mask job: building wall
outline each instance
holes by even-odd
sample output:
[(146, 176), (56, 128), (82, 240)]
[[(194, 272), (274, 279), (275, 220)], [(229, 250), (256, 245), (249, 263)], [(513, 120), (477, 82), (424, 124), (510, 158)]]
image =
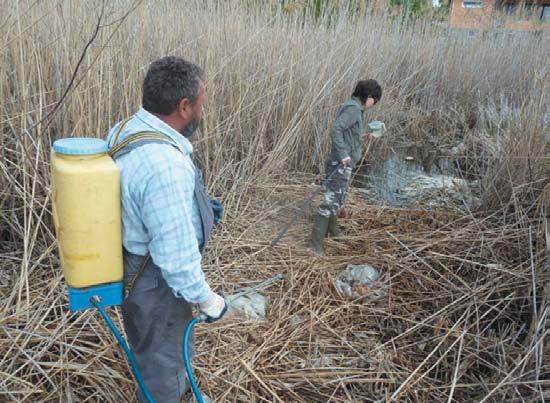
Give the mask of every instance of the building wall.
[(450, 27), (453, 28), (476, 29), (481, 29), (486, 27), (490, 24), (491, 18), (494, 12), (496, 0), (482, 0), (482, 8), (465, 8), (463, 5), (463, 0), (452, 0), (451, 6)]
[(463, 0), (452, 0), (451, 5), (451, 11), (449, 25), (451, 29), (487, 29), (494, 28), (516, 30), (546, 30), (550, 28), (550, 23), (539, 20), (537, 11), (534, 17), (522, 20), (512, 16), (506, 16), (503, 10), (498, 10), (496, 4), (496, 0), (481, 0), (482, 8), (468, 8), (464, 7)]

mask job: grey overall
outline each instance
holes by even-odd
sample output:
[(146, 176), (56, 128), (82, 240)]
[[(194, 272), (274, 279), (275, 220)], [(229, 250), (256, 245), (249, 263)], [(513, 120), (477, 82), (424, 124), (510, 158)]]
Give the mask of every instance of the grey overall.
[[(185, 327), (192, 317), (192, 305), (183, 298), (176, 297), (164, 279), (158, 266), (150, 258), (141, 273), (135, 280), (132, 288), (122, 304), (122, 317), (129, 344), (145, 382), (155, 402), (170, 403), (180, 402), (181, 397), (189, 388), (183, 361), (183, 333)], [(201, 218), (203, 241), (199, 248), (202, 253), (211, 233), (214, 216), (204, 185), (201, 171), (196, 168), (194, 196), (199, 208)], [(124, 249), (124, 285), (131, 283), (147, 257), (133, 254)], [(137, 141), (126, 146), (112, 157), (117, 158), (144, 144), (163, 142), (163, 140), (148, 139)], [(138, 387), (138, 402), (146, 402), (145, 398)], [(189, 350), (194, 357), (194, 337), (190, 341)]]

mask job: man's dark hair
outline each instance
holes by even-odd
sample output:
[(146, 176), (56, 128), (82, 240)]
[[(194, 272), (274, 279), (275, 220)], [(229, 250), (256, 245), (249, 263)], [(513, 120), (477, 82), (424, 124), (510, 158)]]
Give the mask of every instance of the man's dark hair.
[(198, 66), (181, 58), (170, 56), (166, 56), (151, 63), (144, 79), (142, 102), (143, 108), (149, 112), (168, 115), (174, 111), (181, 100), (186, 98), (193, 102), (195, 101), (198, 95), (200, 81), (203, 79), (203, 72)]
[(368, 100), (366, 99), (370, 97), (374, 99), (376, 104), (381, 98), (382, 94), (382, 88), (376, 80), (370, 79), (362, 80), (357, 83), (354, 91), (352, 95), (360, 99), (361, 103), (363, 104)]

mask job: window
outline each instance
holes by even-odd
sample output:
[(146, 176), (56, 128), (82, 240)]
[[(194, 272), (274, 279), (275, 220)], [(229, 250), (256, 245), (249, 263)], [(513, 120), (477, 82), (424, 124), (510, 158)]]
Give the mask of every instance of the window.
[(541, 10), (540, 19), (543, 21), (550, 22), (550, 4), (544, 4), (542, 5), (541, 6)]
[(535, 11), (535, 4), (515, 4), (509, 3), (505, 5), (505, 11), (507, 15), (516, 15), (522, 18), (530, 18), (534, 15)]
[(517, 6), (514, 4), (513, 4), (510, 3), (505, 5), (505, 11), (507, 15), (512, 15), (516, 12)]
[(463, 1), (462, 4), (464, 8), (470, 8), (468, 9), (478, 8), (482, 8), (482, 1)]

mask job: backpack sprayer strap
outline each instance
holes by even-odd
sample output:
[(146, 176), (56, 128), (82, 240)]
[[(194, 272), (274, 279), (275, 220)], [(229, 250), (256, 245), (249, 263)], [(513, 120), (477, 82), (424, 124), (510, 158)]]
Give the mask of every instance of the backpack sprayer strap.
[(129, 118), (123, 121), (122, 121), (113, 137), (112, 144), (109, 151), (109, 155), (114, 159), (118, 153), (127, 146), (133, 144), (140, 142), (147, 142), (147, 140), (154, 140), (163, 142), (171, 145), (179, 149), (179, 147), (175, 141), (168, 137), (168, 136), (156, 131), (140, 131), (132, 134), (128, 136), (122, 141), (118, 142), (119, 137), (127, 123), (131, 120)]
[(129, 282), (128, 281), (124, 287), (124, 296), (125, 300), (128, 297), (132, 290), (137, 280), (144, 271), (150, 259), (150, 255), (148, 254), (149, 255), (145, 256), (144, 260), (139, 269), (134, 273)]
[(115, 134), (113, 139), (112, 142), (113, 145), (117, 145), (116, 144), (121, 133), (124, 128), (131, 118), (127, 118), (121, 122), (117, 131)]
[[(113, 158), (127, 146), (141, 142), (146, 143), (152, 140), (157, 142), (160, 141), (171, 145), (179, 149), (177, 145), (173, 140), (159, 132), (151, 131), (142, 131), (131, 134), (119, 143), (118, 140), (122, 131), (130, 119), (123, 120), (113, 138), (112, 144), (113, 144), (109, 151), (109, 155)], [(127, 298), (131, 292), (137, 280), (144, 271), (150, 259), (149, 253), (145, 258), (139, 269), (135, 272), (128, 283), (124, 287), (124, 298)]]

